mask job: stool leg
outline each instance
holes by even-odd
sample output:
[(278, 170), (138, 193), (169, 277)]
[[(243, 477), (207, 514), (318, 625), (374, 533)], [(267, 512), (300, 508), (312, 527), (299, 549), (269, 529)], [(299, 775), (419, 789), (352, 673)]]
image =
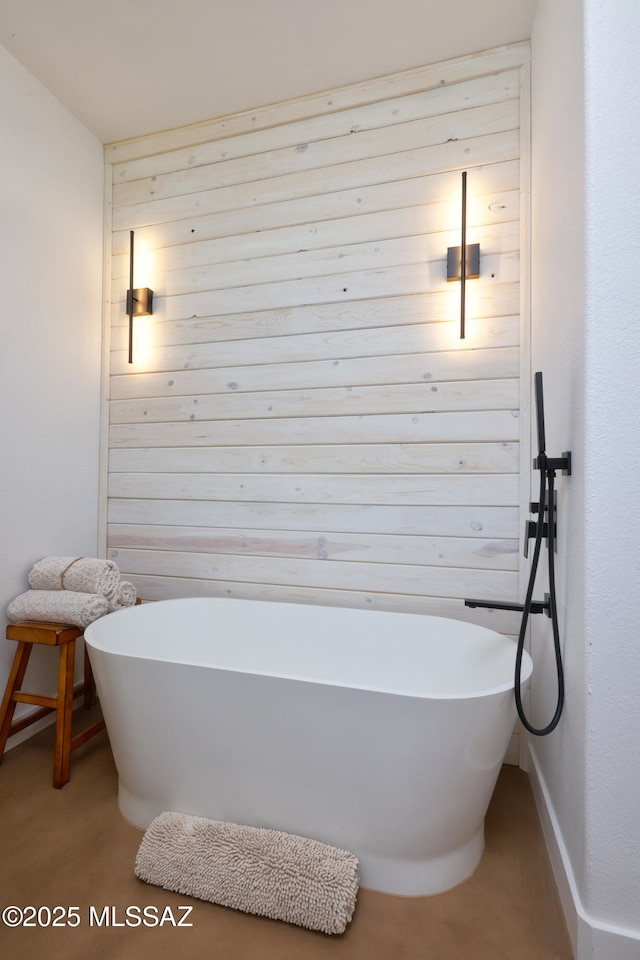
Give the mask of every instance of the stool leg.
[(54, 754), (54, 763), (53, 786), (60, 789), (70, 780), (71, 731), (72, 715), (75, 641), (71, 640), (60, 646), (59, 651), (58, 686), (56, 718), (56, 734)]
[(84, 705), (87, 710), (96, 704), (96, 688), (89, 657), (87, 649), (85, 644), (84, 653)]
[(32, 649), (32, 644), (24, 641), (19, 641), (8, 680), (0, 711), (0, 761), (1, 761), (10, 731), (16, 704), (12, 699), (14, 693), (20, 691)]

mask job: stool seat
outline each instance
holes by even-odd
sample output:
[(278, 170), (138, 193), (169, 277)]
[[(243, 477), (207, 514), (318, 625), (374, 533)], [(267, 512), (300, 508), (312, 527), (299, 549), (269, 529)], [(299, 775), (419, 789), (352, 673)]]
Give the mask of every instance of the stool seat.
[[(86, 647), (84, 653), (84, 681), (74, 689), (75, 641), (83, 635), (83, 630), (66, 624), (30, 621), (7, 625), (6, 638), (18, 642), (0, 711), (0, 763), (9, 737), (14, 735), (53, 711), (57, 712), (54, 755), (53, 786), (60, 789), (70, 780), (70, 753), (105, 727), (104, 720), (99, 720), (72, 738), (72, 704), (76, 697), (83, 696), (85, 709), (96, 703), (96, 688)], [(54, 697), (22, 692), (22, 685), (31, 653), (34, 644), (59, 647), (57, 695)], [(37, 705), (41, 708), (16, 723), (12, 723), (15, 708), (18, 703)]]

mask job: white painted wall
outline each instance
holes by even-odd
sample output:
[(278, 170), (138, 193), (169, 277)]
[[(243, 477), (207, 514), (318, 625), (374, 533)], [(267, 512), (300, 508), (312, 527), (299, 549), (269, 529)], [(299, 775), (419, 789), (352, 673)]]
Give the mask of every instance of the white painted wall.
[[(637, 426), (640, 373), (640, 351), (635, 270), (623, 267), (637, 261), (640, 244), (636, 161), (640, 138), (636, 54), (640, 31), (640, 10), (634, 0), (564, 0), (540, 0), (532, 38), (533, 136), (533, 259), (532, 368), (544, 370), (549, 453), (573, 449), (575, 471), (570, 479), (561, 478), (558, 564), (561, 624), (567, 680), (567, 706), (561, 725), (549, 739), (532, 742), (533, 768), (577, 957), (609, 959), (640, 956), (640, 873), (638, 869), (640, 822), (636, 809), (640, 783), (637, 759), (640, 753), (640, 658), (638, 648), (638, 527), (633, 499), (640, 467)], [(553, 712), (555, 689), (549, 624), (537, 619), (532, 646), (537, 666), (532, 707), (536, 723), (543, 724)]]
[[(103, 153), (101, 143), (0, 46), (0, 127), (3, 139), (1, 168), (0, 271), (2, 346), (0, 353), (0, 395), (2, 399), (2, 454), (0, 468), (0, 610), (28, 587), (27, 575), (33, 562), (48, 554), (96, 555), (97, 541), (102, 275)], [(55, 685), (56, 663), (49, 651), (36, 650), (33, 657), (32, 683), (41, 666), (45, 681)], [(0, 686), (3, 690), (15, 646), (0, 631)]]
[[(588, 649), (587, 776), (587, 849), (588, 869), (585, 892), (588, 909), (596, 916), (631, 925), (640, 933), (640, 819), (637, 806), (640, 789), (640, 651), (638, 646), (640, 555), (640, 527), (635, 502), (640, 472), (640, 447), (638, 439), (638, 403), (640, 399), (640, 326), (638, 320), (638, 277), (634, 265), (640, 255), (638, 156), (640, 152), (640, 96), (637, 57), (640, 40), (640, 8), (634, 0), (616, 0), (606, 3), (585, 0), (586, 128), (586, 228), (585, 232), (586, 330), (585, 424), (589, 458), (585, 478), (585, 591), (591, 616), (587, 634)], [(620, 254), (630, 269), (620, 269)]]
[[(583, 796), (585, 772), (584, 711), (584, 528), (583, 521), (584, 485), (584, 231), (582, 42), (581, 17), (582, 0), (569, 0), (562, 4), (540, 0), (532, 45), (532, 372), (543, 371), (548, 451), (553, 456), (571, 448), (575, 466), (571, 478), (558, 478), (559, 513), (557, 578), (559, 617), (565, 666), (567, 707), (559, 728), (551, 737), (534, 741), (532, 746), (554, 788), (554, 803), (572, 812), (565, 825), (565, 838), (573, 865), (580, 874), (584, 869), (583, 839), (585, 828)], [(556, 684), (550, 624), (546, 618), (535, 618), (532, 624), (532, 649), (536, 665), (536, 681), (532, 685), (532, 715), (535, 726), (545, 726), (555, 710)], [(538, 473), (532, 474), (532, 499), (537, 499)], [(546, 583), (541, 571), (536, 597), (543, 594)]]

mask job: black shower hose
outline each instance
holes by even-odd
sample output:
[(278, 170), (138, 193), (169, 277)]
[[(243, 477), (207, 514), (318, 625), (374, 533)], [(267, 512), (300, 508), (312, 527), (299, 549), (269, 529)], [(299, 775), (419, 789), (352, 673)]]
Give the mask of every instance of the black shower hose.
[[(554, 491), (555, 471), (546, 467), (546, 457), (542, 454), (537, 461), (541, 476), (538, 506), (538, 518), (531, 570), (523, 611), (517, 646), (515, 670), (515, 699), (518, 715), (525, 728), (533, 735), (544, 736), (552, 732), (560, 720), (564, 703), (564, 680), (557, 612), (555, 579), (554, 540)], [(525, 714), (521, 698), (521, 668), (525, 637), (531, 606), (543, 535), (543, 525), (545, 502), (548, 503), (547, 529), (549, 590), (549, 610), (552, 626), (557, 678), (557, 687), (558, 693), (556, 709), (552, 720), (544, 728), (536, 728), (530, 723)], [(548, 500), (544, 499), (548, 493)]]

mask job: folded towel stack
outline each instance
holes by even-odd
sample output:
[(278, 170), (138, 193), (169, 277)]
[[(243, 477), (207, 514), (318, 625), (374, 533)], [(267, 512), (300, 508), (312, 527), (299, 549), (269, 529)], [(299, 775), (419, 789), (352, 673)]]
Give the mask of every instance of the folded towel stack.
[(28, 576), (30, 589), (11, 602), (7, 610), (8, 619), (13, 622), (28, 620), (70, 624), (83, 629), (95, 620), (114, 610), (136, 604), (136, 590), (134, 585), (120, 579), (120, 572), (114, 561), (80, 557), (47, 557), (35, 564)]

